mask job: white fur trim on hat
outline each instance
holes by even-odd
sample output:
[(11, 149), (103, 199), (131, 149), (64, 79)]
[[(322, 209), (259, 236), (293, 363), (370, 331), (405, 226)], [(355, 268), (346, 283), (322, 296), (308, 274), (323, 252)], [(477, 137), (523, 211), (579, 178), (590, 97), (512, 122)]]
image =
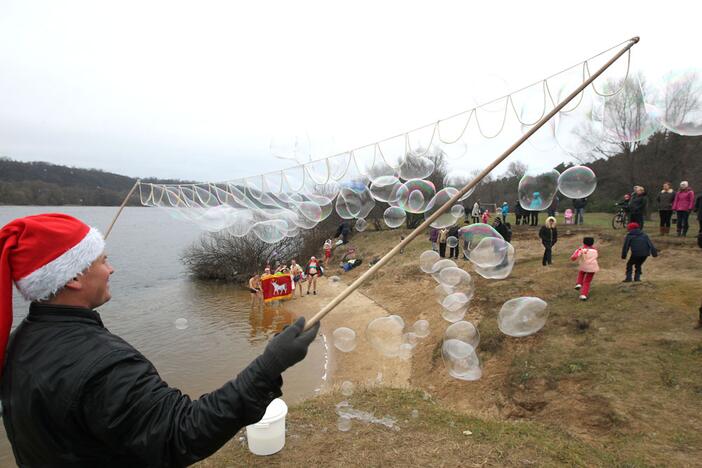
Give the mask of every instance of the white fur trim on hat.
[(72, 279), (85, 270), (101, 255), (105, 248), (105, 242), (101, 233), (96, 228), (91, 228), (84, 238), (77, 244), (65, 253), (16, 282), (17, 287), (26, 300), (34, 301), (48, 299)]

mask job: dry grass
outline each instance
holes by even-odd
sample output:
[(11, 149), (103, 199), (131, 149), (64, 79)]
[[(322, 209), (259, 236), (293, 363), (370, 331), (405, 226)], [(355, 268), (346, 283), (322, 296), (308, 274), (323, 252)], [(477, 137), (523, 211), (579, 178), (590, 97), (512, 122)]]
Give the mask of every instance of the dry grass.
[[(562, 225), (552, 268), (540, 265), (541, 250), (534, 228), (516, 229), (513, 242), (517, 250), (517, 264), (511, 277), (501, 282), (476, 278), (477, 288), (467, 319), (477, 323), (481, 334), (480, 353), (485, 374), (479, 382), (456, 381), (447, 376), (438, 350), (445, 325), (432, 293), (433, 279), (417, 270), (417, 258), (428, 246), (426, 239), (417, 240), (361, 291), (391, 313), (401, 315), (408, 324), (422, 317), (430, 321), (433, 333), (419, 344), (413, 356), (410, 383), (414, 390), (376, 388), (356, 393), (351, 399), (352, 404), (381, 416), (387, 414), (400, 419), (401, 431), (394, 432), (380, 426), (356, 423), (350, 433), (337, 432), (334, 404), (342, 398), (334, 391), (291, 408), (286, 447), (279, 455), (255, 459), (236, 439), (203, 466), (272, 464), (290, 466), (328, 465), (377, 466), (486, 466), (518, 465), (641, 466), (702, 466), (702, 331), (692, 329), (702, 294), (702, 253), (691, 239), (652, 237), (662, 254), (644, 263), (644, 283), (622, 284), (624, 262), (619, 258), (623, 233), (602, 227), (571, 228), (570, 236)], [(499, 333), (495, 318), (503, 301), (520, 295), (535, 295), (549, 302), (550, 318), (545, 328), (536, 335), (518, 340)], [(573, 287), (576, 271), (568, 258), (585, 234), (596, 236), (603, 270), (595, 276), (589, 302), (579, 302)], [(353, 241), (366, 260), (385, 252), (399, 240), (400, 231), (357, 234)], [(366, 266), (339, 276), (350, 282), (366, 269)], [(413, 420), (409, 415), (412, 409), (419, 409), (420, 418)], [(591, 216), (601, 227), (607, 220)], [(458, 265), (470, 270), (469, 263), (460, 261)], [(473, 435), (462, 435), (467, 428)]]

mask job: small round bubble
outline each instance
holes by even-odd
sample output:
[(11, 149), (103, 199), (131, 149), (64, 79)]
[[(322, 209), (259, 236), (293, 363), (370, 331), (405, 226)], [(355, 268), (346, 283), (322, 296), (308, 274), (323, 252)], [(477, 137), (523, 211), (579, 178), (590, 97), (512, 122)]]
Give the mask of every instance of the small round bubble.
[(341, 394), (347, 397), (352, 396), (352, 395), (354, 391), (354, 386), (352, 382), (348, 381), (343, 381), (341, 385)]
[(351, 352), (356, 348), (357, 344), (356, 339), (356, 335), (355, 331), (349, 328), (345, 327), (340, 327), (335, 329), (333, 333), (333, 342), (335, 347), (339, 350), (343, 352)]
[(429, 323), (427, 320), (421, 319), (416, 321), (413, 325), (413, 330), (417, 337), (422, 338), (426, 337), (430, 334)]
[(188, 320), (184, 318), (179, 318), (174, 321), (176, 329), (181, 330), (187, 329), (188, 327)]
[(390, 228), (396, 228), (401, 226), (405, 222), (406, 218), (406, 212), (402, 208), (398, 207), (391, 206), (384, 211), (383, 217), (385, 224)]
[(355, 226), (354, 226), (357, 231), (361, 232), (365, 231), (368, 226), (368, 224), (366, 220), (362, 218), (356, 221)]
[(450, 236), (448, 237), (447, 238), (447, 245), (449, 248), (453, 248), (457, 247), (458, 243), (458, 239), (454, 236)]

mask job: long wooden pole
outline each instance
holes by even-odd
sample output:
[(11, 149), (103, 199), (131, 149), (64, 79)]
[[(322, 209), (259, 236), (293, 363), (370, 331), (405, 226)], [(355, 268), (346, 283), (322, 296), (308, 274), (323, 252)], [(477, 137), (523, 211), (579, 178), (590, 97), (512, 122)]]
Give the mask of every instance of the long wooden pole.
[(135, 190), (140, 184), (140, 180), (138, 178), (134, 185), (128, 193), (121, 205), (119, 209), (105, 233), (104, 238), (107, 239), (113, 227), (124, 208), (129, 199), (132, 195)]
[(423, 232), (440, 216), (458, 202), (460, 198), (473, 188), (531, 136), (553, 117), (580, 93), (599, 77), (602, 73), (639, 42), (639, 37), (634, 37), (628, 41), (627, 45), (593, 75), (583, 83), (537, 123), (471, 181), (412, 232), (401, 242), (386, 254), (366, 272), (350, 285), (315, 315), (305, 323), (305, 331), (320, 320), (387, 263), (415, 238)]

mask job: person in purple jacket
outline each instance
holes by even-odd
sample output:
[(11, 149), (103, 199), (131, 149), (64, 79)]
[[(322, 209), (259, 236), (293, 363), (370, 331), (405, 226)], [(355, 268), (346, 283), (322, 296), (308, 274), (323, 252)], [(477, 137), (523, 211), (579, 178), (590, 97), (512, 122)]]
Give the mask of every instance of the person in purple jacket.
[(431, 227), (430, 231), (429, 238), (432, 244), (432, 250), (438, 252), (439, 248), (438, 247), (438, 242), (439, 230), (436, 228)]
[(693, 210), (695, 206), (695, 193), (690, 189), (687, 181), (682, 181), (673, 201), (672, 209), (676, 211), (677, 219), (677, 236), (686, 236), (689, 228), (689, 215)]

